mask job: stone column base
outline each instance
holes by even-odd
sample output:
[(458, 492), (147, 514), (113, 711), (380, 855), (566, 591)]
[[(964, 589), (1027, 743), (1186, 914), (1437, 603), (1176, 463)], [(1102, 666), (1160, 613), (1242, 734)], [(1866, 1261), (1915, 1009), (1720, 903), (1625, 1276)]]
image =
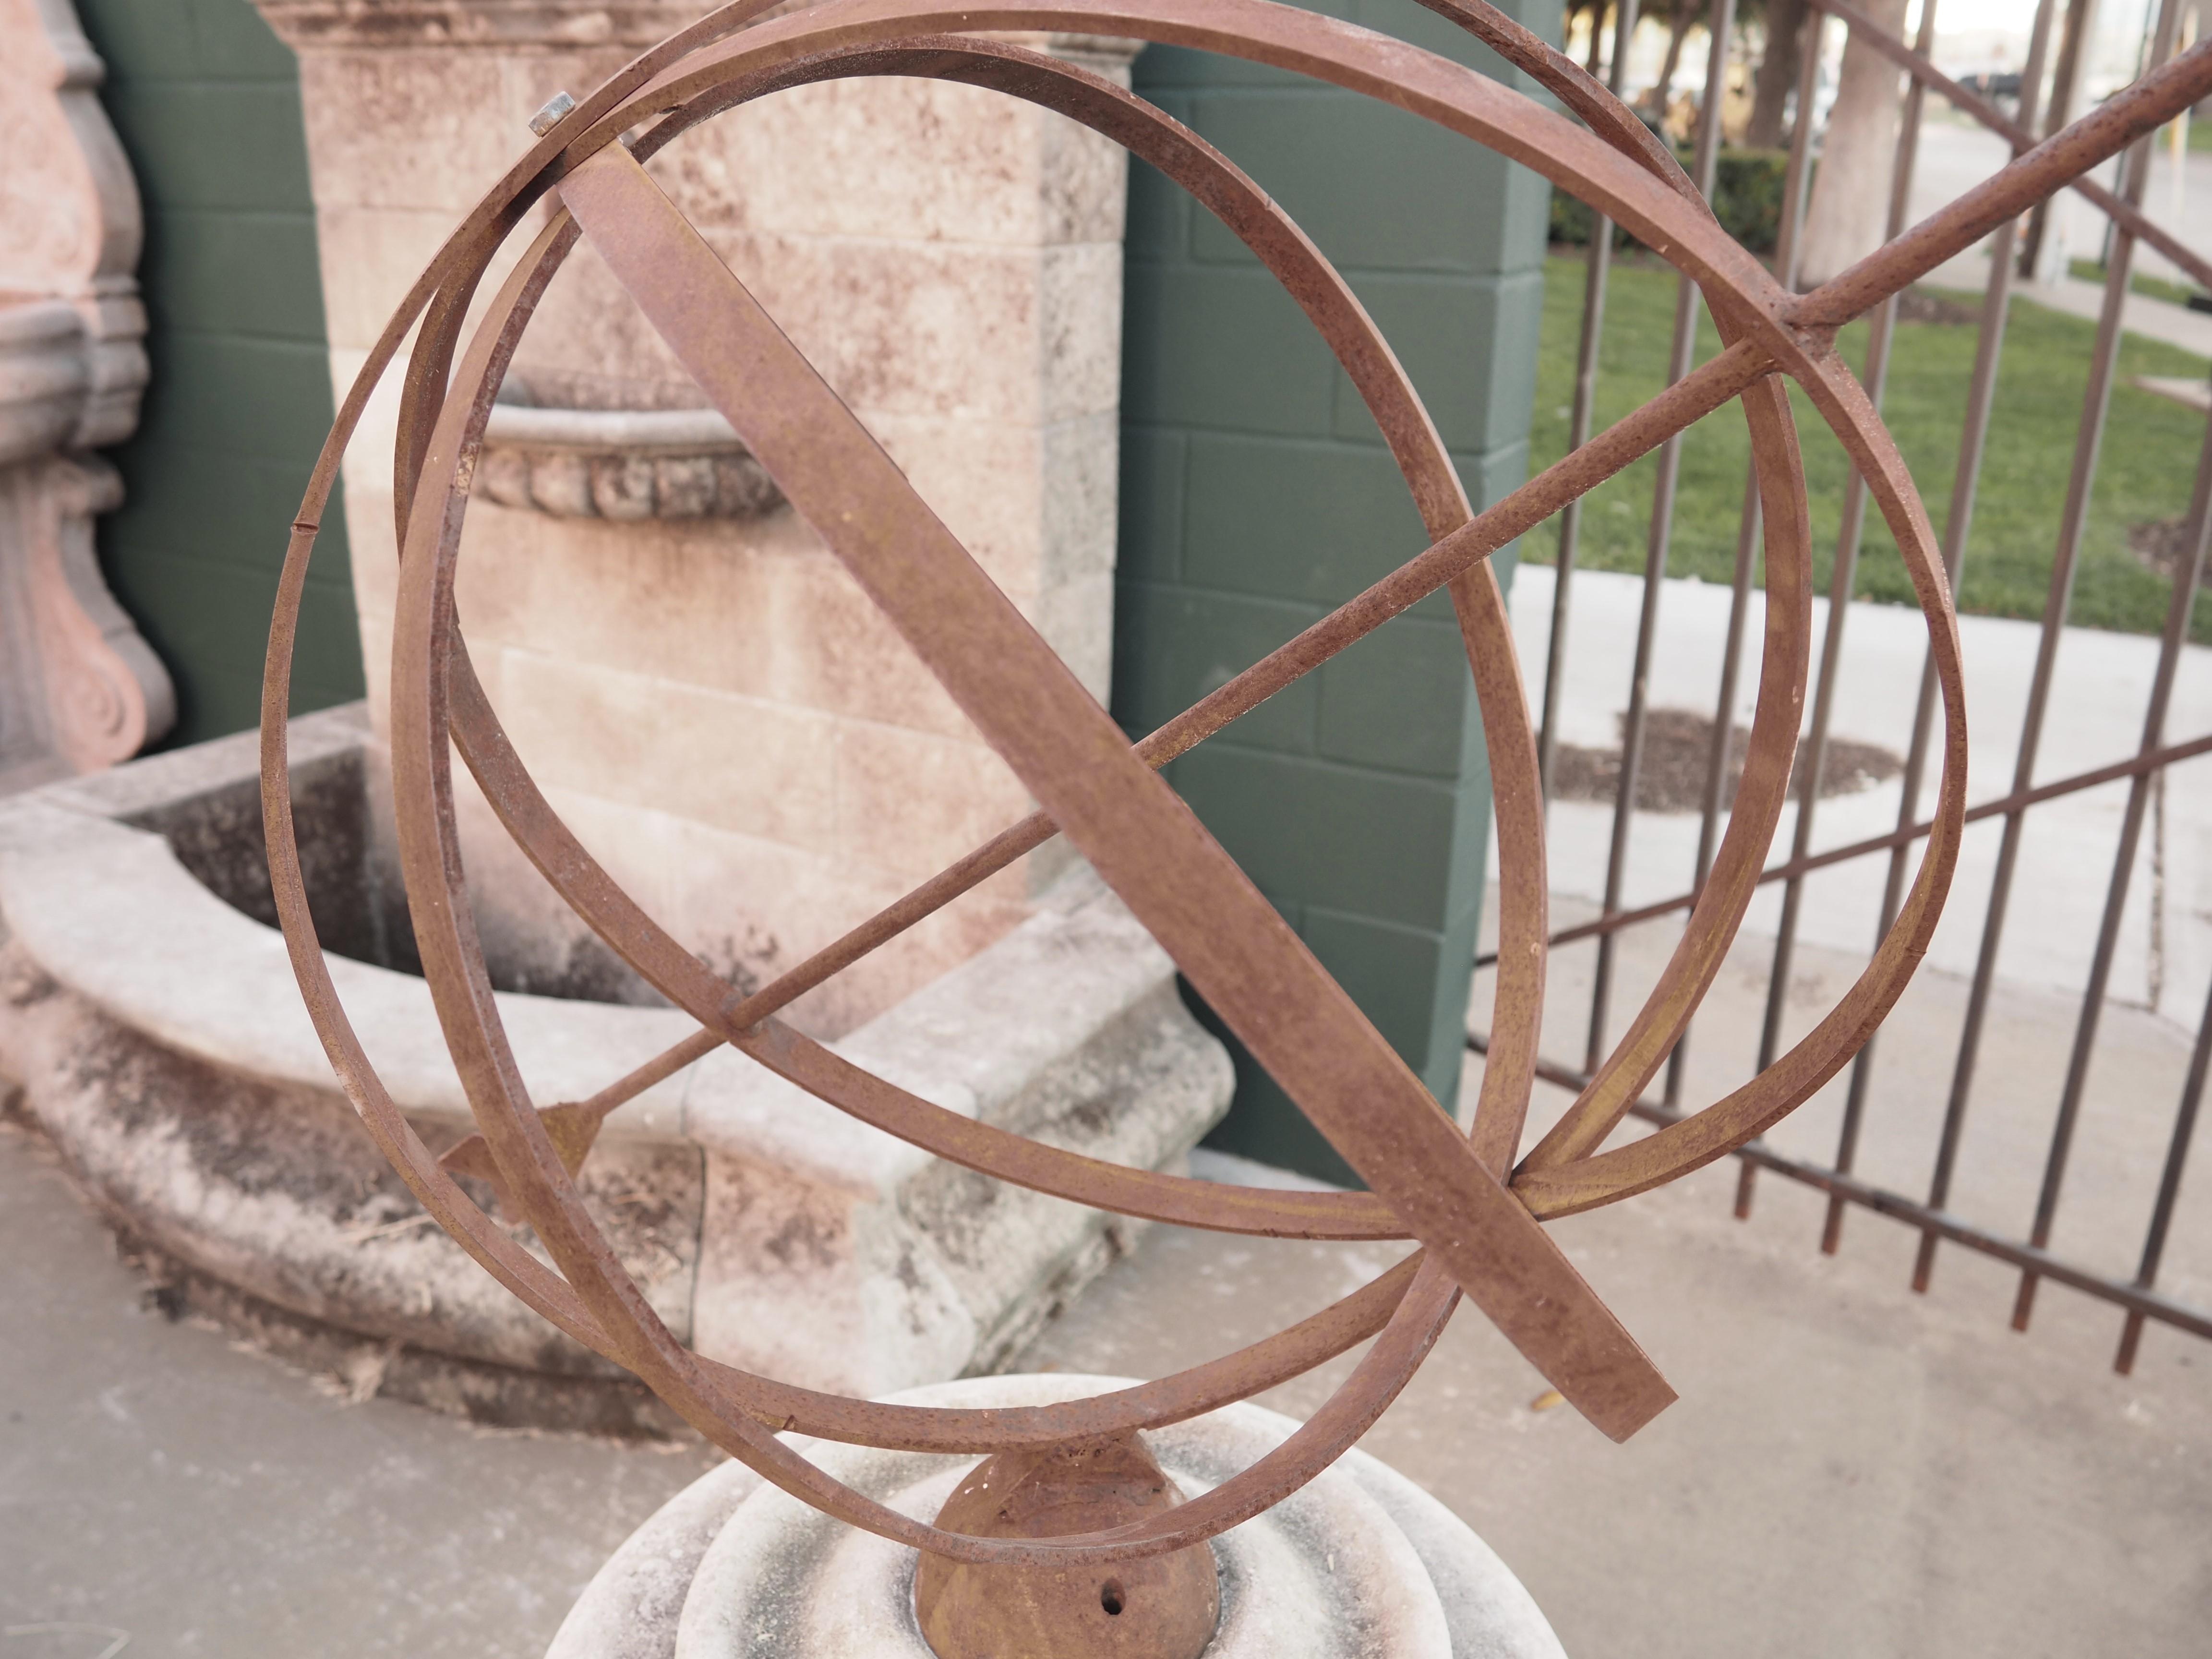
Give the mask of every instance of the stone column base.
[[(932, 1659), (912, 1608), (916, 1553), (830, 1520), (733, 1462), (696, 1481), (647, 1521), (603, 1567), (564, 1622), (546, 1659)], [(1221, 1574), (1222, 1620), (1204, 1659), (1564, 1659), (1563, 1649), (1526, 1589), (1480, 1539), (1434, 1498), (1376, 1460), (1356, 1449), (1287, 1501), (1212, 1541)], [(1247, 1403), (1146, 1435), (1154, 1455), (1188, 1497), (1215, 1486), (1280, 1444), (1299, 1426), (1291, 1419)], [(835, 1477), (915, 1518), (931, 1519), (976, 1457), (877, 1450), (792, 1438)], [(1050, 1374), (978, 1378), (920, 1388), (891, 1397), (898, 1402), (944, 1407), (1001, 1407), (1051, 1403), (1130, 1386), (1124, 1379)]]

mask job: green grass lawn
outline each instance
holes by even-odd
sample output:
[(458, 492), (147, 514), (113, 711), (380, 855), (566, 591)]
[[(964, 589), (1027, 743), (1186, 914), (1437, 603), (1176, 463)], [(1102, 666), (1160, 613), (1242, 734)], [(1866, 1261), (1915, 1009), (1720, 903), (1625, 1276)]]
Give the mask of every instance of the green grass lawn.
[[(1972, 612), (2036, 619), (2044, 608), (2094, 337), (2093, 325), (2016, 300), (2011, 308), (1991, 427), (1961, 582), (1960, 608)], [(2170, 588), (2127, 545), (2130, 524), (2180, 517), (2187, 509), (2206, 419), (2131, 383), (2135, 375), (2206, 377), (2206, 359), (2130, 336), (2124, 339), (2075, 589), (2070, 620), (2088, 626), (2154, 634), (2161, 628)], [(1900, 324), (1884, 412), (1941, 535), (1944, 525), (1977, 337), (1974, 323)], [(1741, 412), (1733, 405), (1703, 422), (1686, 436), (1668, 574), (1729, 582), (1749, 454)], [(1676, 276), (1650, 256), (1616, 257), (1609, 288), (1595, 418), (1600, 429), (1662, 389), (1670, 341)], [(1533, 466), (1545, 467), (1565, 453), (1584, 269), (1580, 255), (1550, 258), (1532, 441)], [(1642, 571), (1657, 458), (1648, 457), (1592, 492), (1583, 514), (1578, 562), (1587, 568)], [(1825, 592), (1832, 565), (1848, 465), (1840, 447), (1796, 387), (1791, 390), (1806, 461), (1819, 591)], [(1893, 544), (1871, 507), (1856, 583), (1858, 597), (1909, 605), (1913, 597)], [(1547, 564), (1557, 556), (1556, 520), (1523, 538), (1523, 556)], [(1863, 366), (1867, 330), (1861, 323), (1844, 331), (1840, 345), (1855, 370)], [(2212, 644), (2212, 596), (2199, 601), (2191, 636)], [(1720, 350), (1709, 318), (1701, 321), (1698, 359)]]
[[(2185, 306), (2197, 291), (2192, 284), (2171, 281), (2131, 270), (2129, 286), (2132, 294)], [(2106, 281), (2107, 267), (2097, 259), (2076, 258), (2069, 261), (2069, 270), (2073, 278), (2101, 285)]]

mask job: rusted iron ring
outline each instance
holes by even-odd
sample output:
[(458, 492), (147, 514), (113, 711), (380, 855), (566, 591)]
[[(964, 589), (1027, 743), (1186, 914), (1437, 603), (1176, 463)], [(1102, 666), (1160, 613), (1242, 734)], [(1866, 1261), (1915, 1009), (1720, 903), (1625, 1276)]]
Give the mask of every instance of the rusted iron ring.
[[(1181, 1548), (1275, 1503), (1342, 1452), (1397, 1394), (1466, 1287), (1602, 1426), (1626, 1434), (1672, 1395), (1531, 1222), (1654, 1186), (1740, 1145), (1832, 1076), (1894, 1000), (1925, 946), (1955, 857), (1965, 775), (1955, 629), (1923, 511), (1881, 425), (1825, 341), (1783, 320), (1787, 296), (1723, 233), (1633, 118), (1558, 55), (1481, 5), (1435, 4), (1555, 90), (1600, 137), (1462, 68), (1381, 36), (1257, 0), (1097, 0), (962, 11), (905, 0), (838, 0), (749, 27), (765, 0), (744, 0), (645, 55), (556, 126), (466, 221), (395, 318), (343, 407), (295, 527), (264, 687), (264, 788), (279, 914), (316, 1024), (365, 1122), (430, 1212), (502, 1282), (578, 1340), (632, 1366), (704, 1433), (791, 1492), (854, 1523), (959, 1560), (1021, 1562), (1115, 1559)], [(541, 233), (502, 289), (447, 387), (463, 313), (506, 234), (552, 187), (586, 221), (638, 231), (680, 259), (683, 230), (635, 162), (711, 114), (787, 85), (863, 72), (924, 75), (994, 87), (1082, 119), (1168, 170), (1249, 242), (1308, 309), (1376, 413), (1437, 541), (1384, 597), (1339, 611), (1322, 658), (1440, 585), (1452, 591), (1484, 709), (1506, 872), (1498, 1033), (1470, 1141), (1439, 1139), (1440, 1115), (1326, 975), (1237, 895), (1242, 875), (1206, 887), (1226, 858), (1127, 750), (1105, 794), (1043, 766), (975, 684), (939, 672), (1091, 860), (1239, 1028), (1367, 1176), (1376, 1194), (1310, 1203), (1118, 1170), (956, 1127), (769, 1019), (728, 1028), (729, 995), (585, 858), (512, 757), (451, 622), (451, 580), (471, 466), (494, 389), (538, 296), (577, 234), (566, 210)], [(1198, 1224), (1304, 1237), (1419, 1237), (1430, 1249), (1313, 1320), (1240, 1354), (1115, 1397), (1030, 1413), (920, 1413), (834, 1400), (706, 1363), (674, 1343), (597, 1234), (507, 1054), (471, 929), (452, 817), (449, 732), (515, 837), (601, 935), (705, 1026), (842, 1108), (965, 1163), (1085, 1201)], [(1768, 526), (1769, 642), (1745, 784), (1709, 886), (1654, 997), (1583, 1098), (1503, 1188), (1533, 1075), (1545, 938), (1541, 829), (1529, 718), (1487, 554), (1684, 425), (1735, 395), (1745, 400)], [(1335, 272), (1231, 166), (1159, 112), (1072, 65), (951, 31), (984, 28), (1130, 35), (1224, 52), (1314, 75), (1415, 111), (1529, 165), (1632, 229), (1699, 283), (1730, 346), (1723, 356), (1495, 509), (1472, 515), (1417, 398)], [(1802, 473), (1777, 369), (1799, 380), (1869, 477), (1926, 608), (1947, 722), (1944, 780), (1922, 875), (1873, 965), (1826, 1022), (1747, 1088), (1647, 1141), (1596, 1150), (1686, 1024), (1740, 921), (1783, 802), (1805, 678), (1810, 587)], [(393, 759), (404, 859), (433, 994), (493, 1157), (565, 1279), (521, 1250), (436, 1166), (384, 1091), (331, 991), (301, 888), (282, 743), (292, 638), (305, 567), (344, 444), (407, 328), (427, 310), (404, 398), (395, 495), (405, 550), (394, 659)], [(1237, 1479), (1148, 1524), (1081, 1540), (987, 1540), (923, 1528), (829, 1481), (769, 1431), (787, 1427), (876, 1443), (980, 1450), (1170, 1421), (1270, 1385), (1380, 1330), (1376, 1347), (1304, 1431)], [(884, 566), (831, 540), (930, 659), (928, 617), (902, 615)], [(1186, 894), (1204, 927), (1258, 939), (1243, 955), (1213, 953), (1175, 908)], [(800, 510), (830, 498), (799, 455), (777, 477)], [(614, 259), (650, 314), (669, 297)], [(741, 336), (779, 373), (772, 324)], [(1389, 1126), (1366, 1139), (1338, 1092)], [(1339, 1039), (1302, 1049), (1278, 1018)], [(623, 155), (614, 136), (659, 117)]]

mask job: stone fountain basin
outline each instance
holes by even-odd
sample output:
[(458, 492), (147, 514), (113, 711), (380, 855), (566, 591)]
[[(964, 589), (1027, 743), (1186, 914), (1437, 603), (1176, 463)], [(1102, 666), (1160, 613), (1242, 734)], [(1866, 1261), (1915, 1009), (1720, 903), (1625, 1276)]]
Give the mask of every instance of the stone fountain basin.
[[(0, 800), (0, 1069), (83, 1184), (174, 1293), (167, 1304), (203, 1306), (350, 1382), (494, 1421), (649, 1432), (669, 1421), (638, 1385), (515, 1302), (434, 1225), (380, 1158), (339, 1090), (304, 1010), (269, 902), (258, 822), (257, 738), (248, 732)], [(707, 1356), (810, 1386), (866, 1395), (995, 1368), (1128, 1243), (1132, 1224), (973, 1175), (860, 1124), (725, 1048), (616, 1110), (581, 1178), (586, 1200), (669, 1328)], [(1228, 1105), (1229, 1060), (1181, 1005), (1170, 960), (1092, 876), (1065, 881), (1013, 932), (832, 1046), (846, 1057), (938, 1103), (1101, 1158), (1174, 1168)], [(310, 892), (336, 988), (391, 1093), (434, 1152), (474, 1127), (421, 978), (368, 959), (395, 935), (365, 829), (375, 757), (359, 705), (293, 722), (293, 781)], [(532, 1097), (542, 1103), (585, 1098), (692, 1029), (678, 1010), (501, 991), (496, 1000)]]

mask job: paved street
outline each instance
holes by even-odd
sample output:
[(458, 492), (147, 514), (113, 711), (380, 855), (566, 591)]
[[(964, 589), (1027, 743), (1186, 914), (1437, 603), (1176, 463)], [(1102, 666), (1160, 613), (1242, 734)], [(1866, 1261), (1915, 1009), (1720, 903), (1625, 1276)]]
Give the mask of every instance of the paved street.
[[(1959, 119), (1930, 119), (1923, 127), (1908, 213), (1908, 222), (1917, 222), (2000, 169), (2011, 157), (2010, 146), (1994, 134)], [(2186, 152), (2178, 173), (2163, 139), (2154, 150), (2143, 206), (2150, 218), (2197, 251), (2212, 250), (2212, 153)], [(2071, 190), (2061, 195), (2053, 216), (2068, 258), (2101, 259), (2106, 222), (2103, 214)], [(2136, 253), (2138, 271), (2171, 280), (2185, 280), (2176, 266), (2154, 249), (2142, 248)], [(2094, 176), (2108, 188), (2117, 188), (2117, 163), (2108, 163)]]

